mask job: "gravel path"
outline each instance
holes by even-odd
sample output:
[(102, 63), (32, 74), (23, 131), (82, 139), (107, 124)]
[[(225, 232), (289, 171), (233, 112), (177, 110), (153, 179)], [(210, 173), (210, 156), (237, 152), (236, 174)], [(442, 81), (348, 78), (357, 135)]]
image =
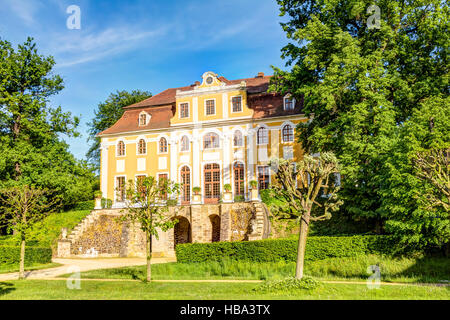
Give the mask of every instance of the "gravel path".
[[(99, 269), (117, 268), (129, 266), (144, 265), (146, 264), (146, 258), (80, 258), (76, 259), (64, 258), (55, 258), (51, 262), (62, 264), (62, 266), (46, 269), (27, 271), (25, 273), (25, 279), (47, 279), (55, 278), (61, 275), (69, 273), (80, 272)], [(10, 280), (14, 280), (18, 279), (19, 272), (13, 272), (15, 273), (0, 274), (0, 281)], [(160, 263), (175, 262), (176, 258), (152, 258), (152, 264)]]

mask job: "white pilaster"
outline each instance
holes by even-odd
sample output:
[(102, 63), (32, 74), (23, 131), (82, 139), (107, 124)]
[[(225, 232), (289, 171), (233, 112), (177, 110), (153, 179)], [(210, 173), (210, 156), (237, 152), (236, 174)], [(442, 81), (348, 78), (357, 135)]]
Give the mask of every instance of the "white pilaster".
[(222, 150), (223, 154), (223, 168), (224, 180), (224, 184), (231, 184), (230, 170), (231, 166), (231, 159), (232, 151), (230, 148), (230, 133), (228, 132), (228, 128), (224, 127), (223, 128), (223, 146)]
[(108, 179), (108, 146), (106, 145), (107, 141), (107, 138), (103, 139), (102, 138), (101, 147), (101, 187), (102, 197), (104, 198), (108, 198), (107, 191), (108, 183), (107, 185)]
[(197, 187), (197, 186), (201, 187), (200, 184), (200, 175), (201, 171), (200, 164), (200, 133), (199, 129), (193, 129), (192, 151), (193, 153), (192, 180), (193, 178), (192, 183), (193, 183), (192, 187)]
[(171, 180), (176, 183), (178, 182), (177, 167), (177, 160), (178, 156), (177, 151), (177, 144), (178, 142), (175, 133), (172, 133), (169, 141), (170, 145), (170, 166), (169, 164), (170, 170), (170, 180)]
[(226, 93), (222, 93), (222, 97), (223, 113), (223, 118), (226, 119), (228, 118), (228, 94)]
[(198, 97), (193, 97), (193, 103), (192, 110), (193, 118), (193, 122), (196, 123), (198, 122)]

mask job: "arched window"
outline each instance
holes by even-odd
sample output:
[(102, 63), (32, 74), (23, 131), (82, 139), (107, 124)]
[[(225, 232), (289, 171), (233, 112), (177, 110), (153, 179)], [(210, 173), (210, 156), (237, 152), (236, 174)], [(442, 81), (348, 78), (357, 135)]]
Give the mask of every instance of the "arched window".
[(242, 163), (235, 163), (233, 167), (234, 175), (235, 191), (235, 195), (238, 196), (243, 196), (244, 194), (244, 167)]
[(167, 153), (168, 149), (167, 142), (166, 138), (162, 137), (159, 141), (159, 152), (162, 153)]
[(146, 143), (144, 139), (140, 139), (138, 143), (138, 154), (146, 154)]
[(257, 132), (257, 144), (259, 145), (263, 144), (267, 144), (268, 142), (268, 132), (266, 128), (264, 127), (260, 127)]
[(288, 111), (289, 110), (294, 110), (295, 106), (295, 102), (296, 102), (294, 98), (289, 94), (284, 97), (284, 110)]
[(125, 154), (125, 143), (123, 141), (119, 141), (117, 145), (117, 155), (120, 156), (124, 156)]
[(181, 198), (182, 204), (186, 204), (190, 202), (190, 168), (187, 166), (183, 166), (181, 169), (181, 184), (182, 190), (181, 194), (182, 200)]
[(284, 142), (292, 142), (294, 139), (294, 131), (292, 126), (288, 124), (287, 124), (283, 127), (282, 132), (283, 143)]
[(205, 135), (203, 140), (204, 142), (204, 149), (219, 148), (219, 138), (218, 134), (214, 133), (209, 133)]
[(185, 151), (189, 151), (189, 140), (187, 136), (183, 136), (181, 139), (181, 147), (180, 147), (182, 152)]
[(242, 132), (238, 130), (234, 133), (233, 145), (236, 147), (240, 147), (243, 146), (243, 141)]

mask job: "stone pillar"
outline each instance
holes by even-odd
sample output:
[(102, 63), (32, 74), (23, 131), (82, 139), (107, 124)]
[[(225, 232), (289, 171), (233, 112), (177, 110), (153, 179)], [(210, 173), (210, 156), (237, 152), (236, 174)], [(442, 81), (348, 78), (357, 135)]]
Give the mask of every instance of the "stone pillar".
[(66, 258), (71, 256), (71, 241), (67, 239), (63, 239), (58, 241), (57, 253), (57, 257), (62, 258)]
[(231, 204), (220, 204), (220, 220), (221, 224), (220, 229), (220, 241), (230, 241), (231, 237), (231, 210), (233, 205)]
[(203, 224), (205, 223), (202, 218), (202, 205), (191, 205), (191, 217), (190, 221), (191, 225), (191, 235), (192, 243), (196, 243), (195, 242), (199, 243), (204, 242), (203, 235)]

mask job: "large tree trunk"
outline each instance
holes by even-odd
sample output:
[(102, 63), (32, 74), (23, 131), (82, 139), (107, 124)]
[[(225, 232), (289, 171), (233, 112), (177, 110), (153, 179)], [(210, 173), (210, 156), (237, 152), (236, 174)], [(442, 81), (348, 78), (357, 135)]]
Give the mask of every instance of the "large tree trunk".
[(301, 219), (300, 225), (300, 229), (298, 245), (298, 249), (296, 267), (296, 273), (295, 278), (300, 280), (303, 276), (304, 262), (305, 251), (306, 247), (307, 236), (309, 225), (309, 213), (307, 216), (303, 216)]
[(152, 249), (152, 236), (147, 231), (147, 271), (146, 280), (150, 282), (151, 280), (151, 267)]
[(22, 238), (21, 245), (20, 260), (19, 275), (19, 279), (24, 279), (24, 271), (25, 253), (25, 239)]

